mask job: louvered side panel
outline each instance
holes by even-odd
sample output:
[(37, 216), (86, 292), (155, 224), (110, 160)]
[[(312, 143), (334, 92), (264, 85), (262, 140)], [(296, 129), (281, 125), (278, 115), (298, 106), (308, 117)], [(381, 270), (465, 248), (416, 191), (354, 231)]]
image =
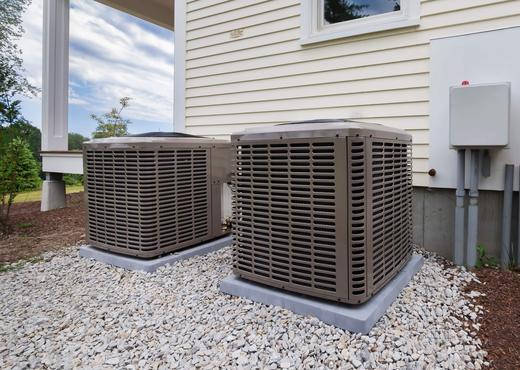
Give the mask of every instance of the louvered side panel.
[(366, 143), (365, 138), (348, 138), (348, 157), (347, 176), (349, 184), (348, 189), (348, 223), (349, 257), (348, 261), (349, 265), (349, 297), (352, 302), (362, 302), (367, 295), (367, 249), (369, 246), (367, 232), (368, 223), (366, 210), (368, 201), (366, 192), (368, 180), (366, 170)]
[(235, 272), (250, 279), (291, 290), (319, 296), (334, 297), (337, 287), (335, 199), (335, 143), (331, 141), (300, 141), (234, 144), (233, 175), (234, 198), (233, 202), (235, 247), (234, 258)]
[(103, 149), (85, 150), (86, 161), (85, 166), (88, 218), (88, 240), (99, 247), (116, 251), (120, 253), (151, 257), (184, 247), (208, 238), (210, 233), (210, 176), (209, 149), (180, 148), (171, 150)]
[(398, 272), (411, 255), (412, 249), (412, 218), (411, 144), (397, 141), (381, 140), (372, 140), (371, 145), (372, 159), (371, 163), (372, 171), (372, 197), (373, 204), (372, 208), (373, 248), (373, 285), (376, 292), (381, 287)]

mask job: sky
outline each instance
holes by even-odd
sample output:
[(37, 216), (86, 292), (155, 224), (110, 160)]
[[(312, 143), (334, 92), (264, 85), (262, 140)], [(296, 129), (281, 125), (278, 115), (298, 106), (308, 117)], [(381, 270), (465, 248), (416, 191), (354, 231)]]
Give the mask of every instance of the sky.
[[(170, 31), (91, 0), (71, 0), (70, 18), (69, 107), (69, 132), (77, 132), (89, 137), (97, 125), (90, 117), (90, 113), (101, 115), (117, 105), (120, 98), (124, 96), (131, 96), (130, 107), (123, 112), (123, 117), (133, 121), (129, 126), (130, 133), (140, 133), (150, 131), (173, 131), (173, 117), (174, 33)], [(42, 44), (43, 0), (34, 0), (24, 16), (25, 33), (19, 44), (23, 53), (24, 66), (28, 80), (40, 89), (42, 85)], [(41, 128), (41, 94), (36, 97), (23, 99), (22, 114), (34, 125)]]

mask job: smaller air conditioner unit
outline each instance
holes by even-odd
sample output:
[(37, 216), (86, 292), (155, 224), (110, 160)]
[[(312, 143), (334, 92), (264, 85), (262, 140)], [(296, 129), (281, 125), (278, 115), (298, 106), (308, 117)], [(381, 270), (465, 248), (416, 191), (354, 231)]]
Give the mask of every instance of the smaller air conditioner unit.
[(395, 276), (410, 258), (412, 250), (412, 195), (411, 136), (404, 131), (379, 125), (338, 120), (318, 120), (251, 129), (232, 135), (233, 165), (233, 205), (234, 271), (239, 277), (286, 290), (331, 300), (355, 304), (365, 302)]
[(228, 232), (226, 224), (225, 203), (226, 186), (230, 178), (230, 142), (176, 133), (149, 133), (140, 135), (92, 140), (84, 144), (84, 171), (87, 218), (87, 242), (94, 247), (122, 254), (145, 258), (152, 258), (216, 238)]

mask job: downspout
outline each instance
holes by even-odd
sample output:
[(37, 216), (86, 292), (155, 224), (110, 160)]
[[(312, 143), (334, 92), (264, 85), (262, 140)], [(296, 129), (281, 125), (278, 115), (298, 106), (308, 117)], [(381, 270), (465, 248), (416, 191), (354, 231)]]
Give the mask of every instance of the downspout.
[(465, 159), (466, 149), (458, 149), (457, 152), (458, 157), (457, 166), (457, 182), (456, 197), (455, 220), (455, 237), (454, 262), (458, 265), (463, 265), (464, 261), (464, 238), (465, 210), (464, 206), (465, 196)]
[(467, 258), (467, 267), (471, 268), (476, 266), (477, 259), (478, 228), (478, 200), (479, 194), (478, 190), (479, 172), (479, 161), (480, 149), (471, 149), (470, 172), (470, 185), (468, 215), (468, 225), (467, 248), (466, 254)]

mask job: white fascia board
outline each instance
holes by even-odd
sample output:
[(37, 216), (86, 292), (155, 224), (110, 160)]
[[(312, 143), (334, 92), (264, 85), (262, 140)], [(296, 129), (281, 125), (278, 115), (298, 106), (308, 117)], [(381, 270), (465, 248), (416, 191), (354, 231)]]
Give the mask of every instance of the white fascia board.
[(47, 152), (49, 153), (42, 152), (40, 154), (42, 158), (42, 171), (47, 172), (54, 173), (83, 174), (83, 157), (82, 152), (67, 152), (59, 153)]

